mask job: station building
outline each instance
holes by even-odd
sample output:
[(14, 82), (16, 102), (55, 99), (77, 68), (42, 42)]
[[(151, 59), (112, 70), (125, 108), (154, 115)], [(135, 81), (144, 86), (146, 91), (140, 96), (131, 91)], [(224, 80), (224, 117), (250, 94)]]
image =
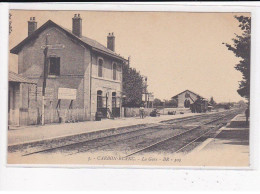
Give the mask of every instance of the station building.
[(107, 47), (92, 39), (82, 36), (82, 19), (79, 14), (75, 14), (72, 20), (72, 30), (67, 29), (50, 20), (37, 29), (37, 22), (33, 16), (28, 22), (28, 36), (16, 46), (9, 51), (18, 55), (18, 74), (23, 76), (30, 80), (37, 83), (37, 105), (41, 113), (42, 101), (42, 91), (44, 76), (43, 77), (45, 60), (44, 50), (47, 46), (47, 70), (45, 96), (45, 123), (65, 121), (73, 117), (75, 119), (79, 121), (88, 120), (94, 120), (96, 111), (101, 111), (105, 117), (107, 112), (116, 117), (120, 116), (122, 104), (122, 65), (126, 64), (127, 60), (115, 52), (115, 37), (113, 33), (109, 33), (107, 37)]
[(205, 99), (199, 95), (189, 90), (186, 90), (182, 92), (172, 97), (173, 100), (174, 98), (177, 102), (179, 108), (189, 108), (191, 103), (192, 105), (196, 100), (200, 98)]
[(36, 106), (37, 101), (36, 94), (36, 88), (37, 88), (36, 84), (37, 83), (32, 80), (26, 78), (13, 72), (9, 72), (8, 79), (9, 84), (8, 93), (8, 125), (16, 126), (32, 124), (36, 124), (37, 122), (37, 114), (38, 114)]

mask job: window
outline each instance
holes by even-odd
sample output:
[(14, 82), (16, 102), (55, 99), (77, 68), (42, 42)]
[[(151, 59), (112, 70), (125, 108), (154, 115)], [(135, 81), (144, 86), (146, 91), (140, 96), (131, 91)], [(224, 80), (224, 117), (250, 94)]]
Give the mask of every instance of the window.
[(185, 94), (185, 98), (189, 98), (190, 96), (190, 94), (186, 92)]
[(118, 71), (121, 72), (122, 72), (122, 65), (121, 63), (118, 67)]
[(60, 75), (60, 57), (50, 57), (49, 60), (49, 75), (56, 75), (56, 76)]
[(102, 108), (103, 106), (102, 92), (103, 91), (99, 90), (97, 92), (97, 108)]
[(116, 63), (113, 63), (113, 67), (112, 65), (113, 71), (113, 80), (116, 80), (117, 79), (117, 75), (115, 74), (117, 74), (116, 70), (117, 72), (117, 67)]
[(112, 108), (116, 108), (116, 92), (112, 92)]
[(98, 77), (102, 77), (103, 64), (103, 60), (101, 59), (99, 59), (98, 62)]

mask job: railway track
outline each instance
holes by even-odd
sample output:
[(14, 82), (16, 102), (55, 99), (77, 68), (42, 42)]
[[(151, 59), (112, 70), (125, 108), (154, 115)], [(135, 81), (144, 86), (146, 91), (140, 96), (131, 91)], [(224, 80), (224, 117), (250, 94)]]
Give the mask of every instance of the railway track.
[[(23, 154), (23, 156), (26, 156), (43, 153), (58, 152), (66, 152), (70, 155), (87, 152), (92, 151), (90, 150), (96, 151), (100, 150), (103, 151), (108, 148), (109, 149), (124, 147), (123, 145), (128, 143), (133, 144), (137, 141), (137, 144), (144, 139), (148, 145), (136, 150), (136, 148), (134, 145), (128, 146), (132, 148), (128, 151), (125, 151), (126, 153), (124, 157), (128, 157), (139, 153), (146, 152), (156, 151), (155, 147), (156, 148), (162, 146), (168, 142), (174, 139), (179, 138), (185, 135), (189, 135), (193, 131), (197, 129), (201, 128), (201, 126), (190, 127), (186, 127), (186, 129), (178, 129), (174, 128), (174, 124), (181, 122), (182, 126), (186, 123), (192, 123), (192, 120), (196, 122), (198, 119), (207, 120), (201, 125), (208, 125), (218, 121), (230, 115), (237, 114), (233, 111), (228, 111), (230, 112), (212, 114), (210, 115), (201, 115), (185, 118), (174, 120), (162, 121), (164, 122), (152, 126), (142, 127), (136, 130), (133, 130), (117, 134), (109, 135), (109, 136), (91, 139), (74, 142), (66, 143), (68, 144), (53, 147), (53, 146), (46, 149), (42, 149)], [(179, 149), (175, 151), (180, 151), (180, 147)], [(203, 134), (208, 132), (208, 131)]]
[[(162, 136), (163, 130), (165, 131), (163, 124), (159, 124), (151, 128), (152, 127), (145, 128), (149, 131), (146, 133), (140, 134), (136, 134), (133, 136), (118, 140), (115, 140), (108, 143), (104, 144), (97, 145), (93, 147), (89, 147), (89, 144), (87, 148), (88, 149), (83, 149), (85, 148), (84, 144), (80, 149), (81, 150), (75, 153), (77, 153), (84, 152), (95, 149), (101, 148), (105, 146), (116, 144), (123, 142), (127, 140), (128, 141), (136, 139), (140, 139), (142, 136), (146, 136), (152, 134), (153, 136), (158, 135), (158, 136)], [(172, 129), (168, 129), (168, 127), (166, 127), (166, 129), (170, 132), (174, 130), (178, 134), (182, 132), (183, 132), (183, 130), (189, 130), (190, 127), (185, 127), (181, 128), (181, 130), (177, 130), (179, 129), (178, 125), (177, 127), (171, 124), (167, 124), (167, 126), (170, 126), (169, 125), (173, 127)], [(183, 120), (185, 120), (185, 122), (189, 121), (190, 123), (191, 119), (191, 118), (187, 119), (183, 119), (182, 122), (182, 125), (184, 121)], [(208, 119), (206, 115), (202, 115), (204, 116), (200, 116), (200, 118), (203, 117)], [(156, 130), (150, 131), (148, 130), (153, 128), (154, 130), (156, 127)], [(197, 118), (198, 117), (194, 118), (191, 120), (196, 120)], [(172, 134), (167, 134), (167, 136), (170, 135)], [(195, 128), (197, 128), (196, 126)], [(158, 131), (159, 130), (161, 131)]]
[[(110, 133), (112, 134), (110, 135), (105, 134), (101, 135), (97, 135), (92, 138), (90, 138), (88, 134), (83, 134), (77, 135), (74, 137), (70, 137), (63, 139), (65, 138), (44, 141), (40, 142), (32, 143), (19, 146), (11, 146), (7, 148), (10, 153), (15, 152), (18, 150), (19, 152), (23, 152), (22, 156), (30, 155), (35, 153), (39, 153), (50, 150), (50, 151), (53, 150), (57, 149), (74, 145), (78, 145), (82, 143), (88, 142), (91, 140), (97, 140), (102, 139), (106, 137), (115, 137), (118, 135), (124, 134), (128, 134), (132, 132), (136, 132), (148, 128), (152, 126), (159, 126), (157, 123), (157, 125), (152, 124), (152, 125), (141, 126), (137, 126), (138, 130), (135, 130), (136, 126), (127, 127), (127, 129), (116, 129)], [(188, 117), (180, 119), (187, 120), (192, 119)], [(195, 116), (196, 118), (199, 116)]]
[[(128, 157), (145, 152), (148, 153), (155, 152), (159, 153), (166, 150), (166, 152), (173, 154), (181, 152), (184, 149), (202, 137), (210, 133), (214, 130), (218, 130), (219, 128), (223, 126), (222, 124), (221, 126), (217, 126), (213, 127), (211, 126), (206, 129), (200, 130), (195, 130), (201, 128), (201, 126), (198, 126), (190, 129), (180, 134), (169, 137), (161, 141), (155, 143), (143, 148), (131, 153), (124, 156), (124, 157)], [(228, 117), (233, 118), (234, 114), (233, 112), (227, 115), (221, 116), (206, 123), (204, 123), (204, 126), (206, 126), (221, 120), (221, 119), (226, 118)]]
[[(29, 155), (32, 153), (40, 152), (44, 152), (45, 150), (49, 150), (56, 149), (76, 144), (87, 142), (91, 140), (95, 140), (101, 139), (107, 137), (115, 137), (118, 135), (123, 134), (127, 134), (131, 132), (142, 130), (146, 128), (149, 128), (151, 125), (145, 124), (147, 125), (141, 125), (127, 127), (127, 129), (118, 128), (111, 132), (111, 134), (104, 134), (100, 132), (100, 134), (90, 138), (88, 134), (81, 134), (66, 138), (59, 138), (51, 140), (30, 143), (21, 145), (13, 146), (9, 146), (8, 148), (8, 152), (12, 153), (17, 151), (26, 153), (22, 155)], [(171, 122), (167, 124), (180, 122), (179, 121), (185, 122), (199, 118), (202, 118), (208, 115), (197, 115), (195, 116), (191, 116), (183, 118), (172, 119), (165, 121), (161, 123)], [(152, 124), (153, 127), (154, 126), (160, 126), (160, 124)], [(136, 131), (135, 128), (139, 128)]]
[[(118, 134), (110, 135), (103, 137), (98, 138), (90, 139), (79, 141), (74, 142), (63, 145), (52, 147), (45, 149), (39, 150), (24, 154), (21, 156), (27, 156), (29, 155), (41, 153), (50, 151), (54, 151), (60, 149), (66, 148), (66, 147), (82, 145), (82, 144), (87, 143), (101, 141), (113, 137), (111, 138), (116, 138), (123, 135), (128, 135), (134, 133), (138, 133), (142, 132), (142, 133), (147, 134), (147, 133), (144, 133), (146, 130), (151, 128), (151, 126), (147, 126), (149, 127), (142, 127), (136, 130), (120, 133)], [(159, 125), (155, 125), (155, 127), (157, 126)], [(150, 132), (152, 131), (148, 132), (148, 133), (152, 133)]]

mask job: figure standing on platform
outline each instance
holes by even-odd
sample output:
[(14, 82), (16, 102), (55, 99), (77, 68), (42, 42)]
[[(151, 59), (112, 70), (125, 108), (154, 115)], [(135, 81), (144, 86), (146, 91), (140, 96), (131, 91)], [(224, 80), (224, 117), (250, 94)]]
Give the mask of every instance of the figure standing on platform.
[(144, 107), (142, 105), (139, 110), (140, 114), (140, 118), (142, 118), (143, 120), (144, 116)]

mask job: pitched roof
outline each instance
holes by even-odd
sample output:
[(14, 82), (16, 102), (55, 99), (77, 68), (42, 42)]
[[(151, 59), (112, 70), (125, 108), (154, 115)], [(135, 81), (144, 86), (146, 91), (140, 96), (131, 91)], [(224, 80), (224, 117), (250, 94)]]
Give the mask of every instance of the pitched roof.
[(8, 81), (11, 82), (24, 83), (37, 84), (36, 82), (29, 79), (20, 75), (10, 71), (9, 74)]
[(189, 90), (186, 90), (182, 92), (172, 97), (172, 98), (176, 98), (177, 97), (181, 94), (187, 92), (187, 91), (194, 94), (194, 95), (199, 96), (202, 98), (204, 98), (202, 96), (193, 92)]
[(76, 40), (83, 44), (84, 46), (89, 47), (98, 52), (111, 56), (120, 60), (127, 61), (123, 57), (116, 53), (112, 51), (100, 43), (95, 40), (89, 38), (84, 36), (80, 37), (78, 37), (72, 33), (72, 31), (61, 26), (57, 24), (51, 20), (48, 20), (48, 21), (35, 31), (29, 36), (27, 37), (21, 42), (16, 46), (9, 51), (14, 54), (18, 54), (23, 47), (25, 45), (31, 40), (37, 37), (42, 31), (51, 26), (56, 27), (60, 29), (67, 34), (67, 35), (75, 40)]

